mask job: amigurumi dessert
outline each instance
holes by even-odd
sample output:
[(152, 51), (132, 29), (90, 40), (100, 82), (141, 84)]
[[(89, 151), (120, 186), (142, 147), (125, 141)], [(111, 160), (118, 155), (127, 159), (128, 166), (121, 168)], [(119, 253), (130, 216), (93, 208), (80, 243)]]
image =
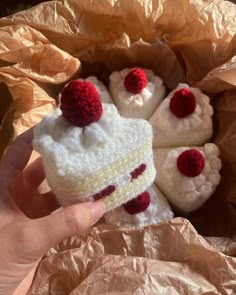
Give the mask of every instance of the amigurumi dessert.
[(191, 87), (186, 84), (179, 84), (176, 89), (171, 92), (161, 103), (158, 108), (152, 116), (149, 121), (153, 127), (153, 144), (154, 148), (159, 148), (175, 146), (184, 146), (201, 145), (207, 142), (211, 137), (213, 133), (213, 125), (212, 121), (213, 109), (210, 104), (209, 97), (202, 93), (200, 89)]
[(113, 72), (110, 76), (110, 84), (109, 86), (112, 98), (118, 109), (120, 114), (124, 117), (129, 118), (139, 118), (148, 119), (153, 113), (158, 106), (165, 95), (165, 87), (162, 80), (157, 76), (150, 70), (139, 68), (134, 68), (130, 69), (126, 68), (119, 72), (117, 71)]
[(121, 117), (113, 104), (102, 103), (104, 93), (95, 88), (93, 84), (87, 80), (80, 79), (69, 82), (62, 91), (60, 97), (60, 106), (51, 114), (45, 117), (35, 128), (33, 145), (36, 151), (41, 154), (47, 179), (59, 202), (63, 206), (86, 201), (91, 201), (103, 198), (108, 211), (125, 203), (142, 193), (152, 184), (155, 178), (155, 171), (152, 152), (152, 127), (147, 121), (140, 119), (126, 119)]
[(208, 143), (201, 147), (184, 147), (172, 148), (154, 149), (154, 158), (157, 174), (155, 182), (173, 206), (181, 212), (188, 213), (197, 209), (205, 203), (208, 198), (212, 195), (220, 181), (221, 160), (219, 158), (219, 149), (214, 143)]
[(154, 224), (172, 219), (174, 216), (173, 212), (168, 202), (158, 188), (153, 184), (144, 192), (135, 198), (129, 201), (123, 205), (105, 214), (105, 220), (107, 224), (111, 224), (122, 227), (133, 228), (138, 228)]

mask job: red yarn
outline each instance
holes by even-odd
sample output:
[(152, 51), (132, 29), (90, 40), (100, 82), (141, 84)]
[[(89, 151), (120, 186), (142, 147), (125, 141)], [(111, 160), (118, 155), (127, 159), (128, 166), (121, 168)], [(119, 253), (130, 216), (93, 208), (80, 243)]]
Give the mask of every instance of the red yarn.
[(146, 170), (146, 164), (142, 164), (139, 166), (134, 170), (130, 173), (130, 174), (132, 178), (132, 180), (135, 179), (140, 175)]
[(180, 154), (177, 160), (177, 166), (180, 172), (185, 175), (191, 177), (195, 177), (201, 174), (201, 173), (204, 168), (205, 164), (205, 160), (203, 156), (198, 150), (194, 149), (189, 149)]
[(136, 69), (131, 70), (127, 75), (124, 81), (124, 84), (127, 90), (128, 91), (132, 93), (137, 94), (141, 92), (146, 85), (147, 83), (147, 79), (146, 74), (144, 70), (140, 68), (136, 68)]
[(196, 107), (196, 102), (194, 94), (188, 89), (190, 88), (183, 88), (175, 92), (170, 101), (169, 107), (171, 111), (175, 116), (179, 118), (183, 118), (186, 117), (194, 112)]
[(84, 127), (94, 122), (98, 121), (101, 116), (103, 111), (102, 106), (98, 93), (93, 85), (89, 82), (85, 82), (77, 80), (72, 80), (63, 90), (61, 96), (61, 107), (63, 117), (73, 124), (80, 127)]
[(116, 188), (115, 185), (109, 185), (109, 186), (105, 188), (105, 189), (100, 192), (95, 194), (96, 195), (93, 195), (94, 200), (97, 200), (107, 196), (114, 192)]
[(130, 214), (132, 215), (140, 213), (144, 211), (149, 207), (150, 203), (150, 196), (148, 192), (146, 191), (135, 198), (123, 205), (124, 209)]

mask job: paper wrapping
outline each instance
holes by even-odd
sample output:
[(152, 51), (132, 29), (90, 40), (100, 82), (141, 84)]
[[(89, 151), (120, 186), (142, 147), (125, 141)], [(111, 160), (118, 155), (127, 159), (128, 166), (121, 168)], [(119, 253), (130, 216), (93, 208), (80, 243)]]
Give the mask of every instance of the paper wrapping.
[(187, 82), (208, 94), (215, 109), (213, 141), (219, 146), (223, 163), (222, 180), (215, 193), (202, 208), (185, 217), (178, 217), (170, 221), (138, 230), (126, 230), (102, 224), (95, 226), (87, 233), (67, 240), (49, 251), (40, 264), (28, 294), (236, 294), (236, 241), (235, 237), (236, 229), (236, 73), (236, 5), (226, 1), (163, 0), (159, 1), (151, 0), (63, 0), (43, 3), (31, 9), (0, 19), (0, 89), (1, 93), (0, 108), (0, 156), (16, 136), (40, 121), (43, 116), (52, 110), (56, 102), (59, 91), (67, 81), (76, 77), (95, 74), (107, 85), (110, 71), (132, 66), (140, 66), (149, 68), (162, 78), (170, 91), (180, 82)]

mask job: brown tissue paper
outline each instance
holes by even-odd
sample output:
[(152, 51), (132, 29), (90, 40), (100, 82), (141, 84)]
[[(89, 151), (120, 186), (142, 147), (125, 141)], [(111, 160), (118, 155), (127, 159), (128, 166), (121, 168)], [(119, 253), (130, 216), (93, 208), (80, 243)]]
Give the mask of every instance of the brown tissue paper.
[(106, 225), (102, 222), (83, 235), (66, 240), (48, 252), (39, 265), (29, 294), (182, 294), (236, 294), (236, 152), (236, 6), (228, 1), (184, 0), (180, 1), (170, 0), (157, 1), (153, 0), (63, 0), (43, 3), (31, 9), (0, 19), (0, 118), (1, 122), (0, 137), (0, 156), (16, 136), (40, 121), (42, 117), (53, 109), (59, 91), (67, 81), (76, 77), (95, 74), (106, 84), (111, 71), (133, 66), (140, 66), (150, 68), (163, 79), (169, 90), (173, 89), (179, 82), (187, 82), (208, 94), (215, 109), (213, 141), (219, 146), (223, 163), (222, 180), (215, 193), (202, 208), (185, 217), (178, 217), (170, 221), (138, 230), (126, 230)]

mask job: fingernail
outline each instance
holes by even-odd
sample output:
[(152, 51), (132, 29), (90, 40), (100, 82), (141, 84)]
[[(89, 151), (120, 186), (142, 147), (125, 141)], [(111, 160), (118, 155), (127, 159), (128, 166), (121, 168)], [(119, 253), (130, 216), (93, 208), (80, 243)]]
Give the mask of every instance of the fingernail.
[(98, 201), (90, 203), (89, 207), (90, 207), (93, 213), (94, 223), (96, 222), (104, 215), (105, 211), (105, 204), (101, 201)]

